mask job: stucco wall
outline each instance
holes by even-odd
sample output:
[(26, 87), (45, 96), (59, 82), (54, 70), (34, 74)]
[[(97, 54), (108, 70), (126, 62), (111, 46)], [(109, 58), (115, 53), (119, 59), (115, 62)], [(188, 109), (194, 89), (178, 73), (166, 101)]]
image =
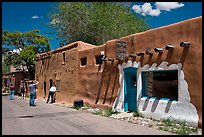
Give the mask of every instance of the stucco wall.
[[(150, 118), (156, 119), (158, 120), (170, 118), (174, 120), (183, 121), (187, 122), (189, 125), (197, 127), (198, 125), (198, 115), (197, 111), (195, 107), (191, 102), (190, 104), (190, 98), (188, 88), (188, 84), (185, 79), (185, 76), (183, 72), (181, 63), (176, 64), (172, 64), (168, 66), (166, 61), (163, 62), (157, 67), (154, 65), (148, 67), (148, 63), (142, 67), (141, 66), (141, 62), (138, 62), (129, 60), (127, 63), (123, 62), (124, 63), (118, 65), (118, 70), (119, 68), (120, 75), (119, 79), (120, 87), (118, 90), (118, 97), (116, 98), (112, 108), (114, 112), (123, 112), (125, 111), (124, 104), (125, 104), (124, 100), (125, 96), (124, 94), (124, 90), (127, 86), (125, 84), (124, 72), (123, 70), (124, 68), (133, 67), (137, 69), (137, 83), (137, 89), (136, 93), (137, 93), (135, 105), (137, 106), (137, 110), (144, 116)], [(142, 93), (142, 88), (143, 86), (141, 74), (142, 71), (157, 71), (159, 70), (178, 70), (178, 100), (174, 100), (168, 98), (158, 99), (160, 98), (154, 96), (152, 97), (143, 96)], [(157, 82), (157, 86), (161, 85)], [(164, 87), (163, 90), (165, 90)]]
[[(77, 69), (78, 63), (78, 56), (76, 48), (75, 48), (61, 52), (59, 52), (52, 54), (50, 58), (48, 58), (44, 59), (44, 65), (41, 65), (41, 60), (37, 62), (36, 66), (38, 71), (36, 71), (36, 78), (37, 78), (39, 82), (38, 89), (38, 96), (40, 97), (44, 97), (44, 90), (43, 85), (45, 81), (46, 83), (46, 89), (47, 95), (46, 93), (46, 98), (47, 100), (50, 83), (50, 79), (52, 79), (56, 84), (56, 80), (60, 80), (60, 90), (56, 95), (56, 102), (73, 102), (74, 98), (76, 94), (76, 81), (78, 73), (78, 67)], [(65, 53), (65, 62), (63, 65), (63, 54), (61, 53)]]
[[(150, 66), (154, 63), (160, 63), (166, 60), (167, 56), (167, 50), (165, 50), (165, 45), (169, 44), (174, 46), (173, 53), (167, 65), (175, 64), (179, 63), (183, 53), (183, 47), (180, 47), (180, 42), (187, 41), (191, 43), (191, 45), (189, 48), (182, 68), (185, 75), (185, 80), (187, 81), (190, 98), (191, 103), (195, 106), (199, 117), (198, 125), (201, 126), (202, 120), (202, 87), (201, 83), (202, 81), (201, 77), (202, 73), (202, 59), (201, 61), (202, 55), (202, 17), (199, 17), (188, 20), (174, 24), (151, 30), (144, 32), (131, 35), (121, 38), (120, 39), (128, 43), (127, 50), (128, 54), (134, 54), (137, 52), (144, 52), (148, 48), (153, 51), (153, 56), (149, 61), (149, 55), (145, 55), (143, 60), (141, 63), (141, 67), (147, 64)], [(79, 75), (85, 75), (82, 77), (87, 77), (86, 81), (86, 89), (83, 93), (91, 95), (91, 98), (87, 99), (93, 104), (94, 104), (99, 85), (97, 86), (101, 78), (100, 75), (96, 76), (97, 67), (89, 66), (89, 64), (86, 68), (81, 68)], [(100, 49), (104, 46), (105, 54), (108, 58), (111, 57), (115, 57), (115, 40), (111, 40), (100, 46), (96, 48)], [(110, 62), (107, 65), (107, 70), (105, 74), (103, 85), (101, 92), (101, 95), (99, 100), (98, 105), (102, 105), (103, 98), (106, 90), (109, 69), (110, 67)], [(111, 88), (114, 82), (114, 76), (116, 73), (117, 69), (116, 60), (114, 60), (114, 67), (115, 71), (111, 75), (111, 81), (109, 87), (107, 98), (110, 96)], [(94, 53), (95, 49), (92, 51), (88, 51), (78, 54), (90, 54), (88, 58), (88, 62), (93, 62), (94, 58), (92, 54)], [(163, 48), (163, 52), (159, 61), (157, 57), (158, 53), (154, 52), (154, 48)], [(136, 57), (136, 62), (140, 61), (140, 57)], [(117, 97), (118, 92), (114, 92), (114, 97)], [(118, 90), (118, 84), (119, 82), (117, 78), (116, 86)], [(109, 103), (105, 103), (105, 105)]]
[[(191, 102), (196, 108), (198, 112), (199, 118), (199, 126), (201, 126), (202, 120), (202, 65), (202, 17), (197, 17), (199, 18), (196, 18), (185, 21), (171, 25), (144, 32), (143, 33), (135, 34), (134, 42), (136, 49), (136, 51), (145, 51), (146, 48), (150, 48), (159, 47), (164, 48), (165, 43), (166, 44), (171, 44), (175, 47), (170, 64), (174, 63), (176, 64), (180, 61), (183, 50), (183, 48), (179, 46), (180, 42), (185, 41), (191, 42), (191, 46), (190, 46), (187, 54), (186, 59), (183, 65), (183, 69), (185, 76), (185, 80), (186, 80), (188, 84), (188, 88), (190, 95)], [(166, 58), (167, 51), (164, 51), (161, 61), (165, 60)], [(143, 64), (146, 64), (147, 56), (146, 56)], [(154, 60), (155, 56), (153, 54), (153, 60), (152, 62), (156, 62), (156, 58), (155, 61)]]
[[(79, 98), (84, 100), (84, 102), (89, 104), (94, 107), (98, 106), (99, 107), (109, 106), (110, 107), (114, 100), (113, 98), (112, 103), (110, 99), (112, 93), (114, 81), (115, 81), (115, 76), (118, 72), (116, 65), (117, 61), (115, 61), (112, 67), (111, 66), (111, 62), (107, 60), (106, 66), (104, 66), (104, 62), (101, 66), (98, 64), (96, 64), (95, 56), (99, 55), (101, 51), (102, 51), (106, 52), (106, 48), (107, 46), (105, 43), (104, 45), (97, 47), (94, 48), (90, 50), (84, 50), (79, 52), (78, 60), (79, 60), (83, 57), (87, 57), (87, 65), (83, 66), (81, 66), (80, 62), (78, 65), (79, 71), (78, 78), (78, 82), (77, 89)], [(98, 103), (96, 105), (95, 103), (98, 92), (99, 90), (100, 84), (101, 82), (102, 86), (101, 87), (101, 94), (100, 94)], [(107, 89), (109, 72), (110, 68), (113, 68), (110, 79), (110, 83)], [(107, 94), (106, 99), (104, 105), (103, 103), (105, 92), (107, 90)], [(115, 94), (112, 97), (115, 98), (117, 87), (117, 83), (114, 90)], [(103, 74), (104, 76), (102, 84), (101, 81), (102, 77)], [(104, 68), (106, 70), (103, 72)]]
[[(93, 106), (112, 106), (113, 102), (109, 103), (115, 79), (115, 75), (119, 73), (118, 66), (118, 62), (115, 58), (115, 40), (111, 40), (100, 46), (92, 48), (79, 50), (67, 50), (67, 54), (69, 52), (68, 58), (72, 59), (70, 63), (66, 63), (63, 67), (58, 58), (62, 58), (62, 54), (56, 55), (52, 55), (52, 56), (48, 64), (49, 64), (48, 70), (43, 72), (43, 74), (39, 74), (41, 65), (40, 67), (39, 61), (36, 65), (37, 69), (36, 73), (39, 81), (43, 82), (45, 79), (48, 84), (50, 78), (54, 78), (54, 70), (58, 71), (57, 72), (57, 77), (62, 81), (67, 81), (61, 84), (62, 91), (59, 95), (57, 94), (57, 101), (63, 101), (73, 103), (73, 99), (82, 99), (86, 102)], [(179, 63), (182, 55), (183, 49), (179, 44), (183, 41), (187, 41), (191, 43), (191, 45), (188, 50), (182, 69), (185, 75), (185, 79), (188, 85), (188, 89), (190, 96), (190, 101), (195, 107), (198, 113), (199, 119), (199, 126), (202, 126), (202, 84), (201, 86), (202, 78), (202, 17), (198, 17), (174, 24), (150, 30), (141, 33), (133, 34), (119, 39), (126, 41), (127, 43), (127, 54), (134, 54), (137, 52), (145, 52), (146, 48), (150, 48), (153, 52), (152, 58), (148, 61), (149, 55), (145, 55), (143, 60), (141, 63), (141, 67), (147, 64), (151, 65), (156, 62), (160, 63), (166, 59), (167, 54), (167, 50), (164, 49), (166, 44), (170, 44), (174, 46), (173, 54), (170, 59), (169, 65)], [(98, 103), (95, 104), (96, 99), (101, 82), (102, 72), (104, 68), (104, 64), (103, 63), (99, 72), (98, 71), (100, 66), (95, 64), (95, 55), (99, 55), (100, 51), (104, 51), (107, 59), (111, 57), (114, 58), (114, 63), (112, 73), (111, 71), (110, 83), (108, 83), (109, 73), (111, 69), (111, 61), (107, 61), (106, 70), (105, 68), (101, 92)], [(117, 97), (118, 93), (119, 83), (119, 75), (116, 79), (115, 87), (113, 96), (113, 100)], [(163, 48), (164, 50), (159, 61), (157, 57), (159, 54), (153, 51), (155, 48)], [(87, 57), (87, 66), (80, 66), (80, 58), (85, 56)], [(106, 89), (108, 84), (109, 84), (107, 95), (104, 105), (103, 101)], [(135, 57), (137, 62), (141, 61), (139, 57)], [(43, 89), (42, 85), (39, 85), (39, 90)], [(73, 74), (69, 73), (69, 71), (73, 70)], [(43, 93), (42, 91), (39, 93)]]
[[(201, 86), (202, 78), (201, 79), (202, 71), (202, 17), (197, 17), (199, 18), (195, 18), (174, 24), (159, 28), (136, 34), (125, 37), (119, 39), (126, 41), (129, 48), (127, 48), (129, 54), (139, 52), (145, 52), (146, 49), (149, 48), (153, 51), (155, 47), (164, 49), (164, 51), (159, 62), (159, 65), (162, 61), (166, 60), (167, 52), (164, 48), (166, 44), (170, 44), (174, 46), (174, 49), (171, 60), (168, 65), (176, 63), (175, 64), (179, 63), (182, 55), (183, 49), (179, 44), (183, 41), (187, 41), (191, 43), (191, 45), (188, 51), (183, 67), (184, 74), (189, 87), (190, 97), (192, 103), (196, 108), (198, 112), (199, 118), (199, 126), (201, 126), (202, 116), (202, 84)], [(143, 61), (141, 62), (143, 67), (146, 64), (152, 65), (154, 63), (158, 62), (157, 59), (158, 53), (154, 52), (152, 57), (151, 62), (148, 62), (149, 55), (145, 55)], [(137, 57), (135, 61), (139, 61), (139, 57)], [(112, 41), (113, 44), (116, 41)]]

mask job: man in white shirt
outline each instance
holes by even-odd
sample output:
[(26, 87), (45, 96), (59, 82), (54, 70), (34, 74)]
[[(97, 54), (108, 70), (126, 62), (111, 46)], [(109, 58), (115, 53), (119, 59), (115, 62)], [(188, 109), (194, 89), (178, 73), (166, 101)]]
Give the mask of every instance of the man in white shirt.
[(50, 87), (48, 98), (46, 103), (48, 103), (51, 96), (51, 103), (53, 103), (54, 99), (55, 98), (53, 98), (56, 91), (56, 86), (54, 82), (51, 88)]

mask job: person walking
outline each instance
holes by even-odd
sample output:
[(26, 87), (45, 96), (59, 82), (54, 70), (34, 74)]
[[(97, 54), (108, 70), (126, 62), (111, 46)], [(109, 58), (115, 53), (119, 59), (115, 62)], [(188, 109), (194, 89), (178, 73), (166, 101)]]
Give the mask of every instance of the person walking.
[(48, 103), (51, 96), (51, 103), (55, 102), (54, 101), (54, 95), (56, 91), (56, 86), (54, 82), (51, 88), (50, 87), (48, 98), (46, 103)]
[(21, 79), (20, 90), (21, 99), (25, 99), (25, 93), (26, 89), (25, 86), (25, 82), (22, 80)]
[(35, 102), (36, 90), (37, 86), (39, 82), (36, 80), (32, 81), (29, 81), (30, 97), (29, 105), (32, 106), (36, 106)]
[(14, 94), (15, 88), (13, 84), (12, 82), (10, 86), (9, 85), (10, 93), (10, 100), (14, 100), (14, 96), (15, 92)]

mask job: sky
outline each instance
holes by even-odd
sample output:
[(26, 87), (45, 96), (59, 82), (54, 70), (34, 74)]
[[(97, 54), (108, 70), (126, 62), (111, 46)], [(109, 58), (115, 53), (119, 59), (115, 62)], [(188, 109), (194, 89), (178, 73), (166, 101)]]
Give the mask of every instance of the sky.
[[(53, 39), (49, 41), (51, 45), (51, 49), (53, 50), (57, 48), (60, 40), (56, 40), (56, 35), (54, 34), (51, 35), (46, 33), (51, 31), (47, 24), (51, 22), (48, 17), (48, 12), (52, 11), (52, 8), (58, 3), (54, 2), (2, 2), (2, 30), (7, 30), (11, 32), (15, 31), (25, 32), (37, 29), (40, 30), (40, 34), (45, 35)], [(132, 11), (137, 13), (148, 18), (148, 21), (152, 29), (171, 24), (186, 20), (192, 18), (202, 16), (202, 2), (133, 2), (129, 5)]]

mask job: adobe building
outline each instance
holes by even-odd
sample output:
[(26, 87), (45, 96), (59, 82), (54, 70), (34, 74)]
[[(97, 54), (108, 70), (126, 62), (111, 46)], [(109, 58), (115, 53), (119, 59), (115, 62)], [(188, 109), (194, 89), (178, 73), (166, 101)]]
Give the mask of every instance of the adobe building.
[(139, 111), (146, 117), (157, 119), (168, 118), (172, 118), (176, 120), (185, 121), (191, 125), (198, 127), (202, 127), (202, 55), (202, 16), (173, 24), (139, 33), (134, 34), (118, 39), (111, 40), (100, 46), (96, 46), (80, 41), (75, 42), (52, 51), (37, 55), (36, 60), (36, 77), (40, 83), (38, 87), (38, 97), (47, 98), (50, 86), (55, 82), (57, 87), (56, 102), (64, 102), (73, 104), (74, 100), (82, 100), (93, 107), (111, 107), (113, 111), (121, 112), (134, 111)]
[(20, 84), (21, 80), (25, 80), (28, 79), (28, 74), (27, 70), (23, 71), (22, 69), (16, 68), (12, 66), (10, 66), (10, 72), (6, 73), (5, 72), (2, 76), (2, 90), (5, 87), (10, 87), (8, 86), (12, 83), (14, 85), (15, 89), (15, 94), (18, 94), (20, 91)]

